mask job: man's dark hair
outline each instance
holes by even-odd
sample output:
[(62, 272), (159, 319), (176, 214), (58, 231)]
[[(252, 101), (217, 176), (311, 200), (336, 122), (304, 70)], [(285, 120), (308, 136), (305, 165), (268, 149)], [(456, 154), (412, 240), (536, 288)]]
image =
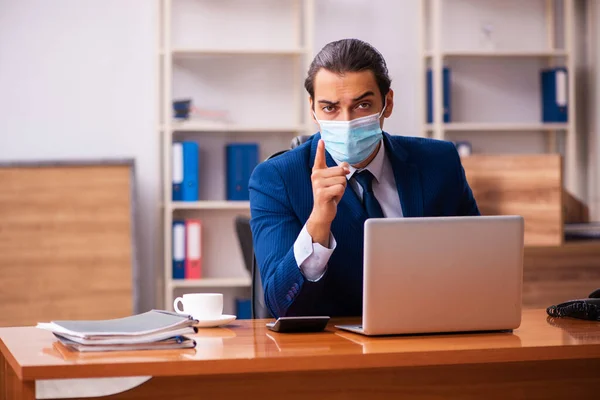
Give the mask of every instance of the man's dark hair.
[(376, 82), (383, 98), (387, 95), (391, 85), (391, 81), (385, 60), (379, 51), (369, 44), (363, 41), (356, 39), (342, 39), (328, 44), (316, 55), (309, 68), (307, 77), (305, 80), (305, 87), (312, 99), (314, 99), (314, 79), (319, 70), (323, 68), (334, 73), (341, 74), (348, 72), (358, 72), (367, 70), (371, 70), (375, 76)]

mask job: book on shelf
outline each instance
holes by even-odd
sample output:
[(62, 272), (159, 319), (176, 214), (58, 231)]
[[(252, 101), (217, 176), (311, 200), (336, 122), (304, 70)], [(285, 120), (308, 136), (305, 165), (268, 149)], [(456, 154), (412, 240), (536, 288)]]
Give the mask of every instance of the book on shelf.
[(198, 143), (190, 141), (174, 142), (172, 145), (172, 197), (173, 201), (199, 201), (199, 147)]
[(542, 122), (547, 123), (566, 123), (568, 120), (568, 78), (567, 69), (563, 67), (543, 69), (540, 74), (541, 97), (542, 113)]
[(186, 250), (185, 248), (185, 279), (200, 279), (201, 277), (202, 254), (201, 243), (201, 221), (197, 219), (189, 219), (185, 221), (186, 230), (185, 233)]
[(202, 279), (202, 222), (198, 219), (179, 219), (172, 222), (172, 279)]
[(259, 147), (257, 143), (236, 143), (226, 145), (226, 196), (228, 201), (249, 201), (249, 191), (248, 186), (250, 177), (254, 169), (258, 165), (259, 153)]
[(195, 341), (188, 336), (198, 332), (194, 326), (198, 322), (191, 317), (161, 310), (152, 310), (144, 313), (118, 319), (102, 320), (63, 320), (37, 324), (37, 328), (52, 332), (62, 346), (70, 350), (81, 352), (95, 352), (166, 349), (185, 349), (195, 347)]
[(185, 245), (186, 247), (185, 238), (185, 221), (179, 220), (174, 220), (172, 223), (172, 279), (185, 279)]
[(236, 313), (237, 319), (251, 319), (251, 310), (252, 306), (251, 303), (251, 299), (243, 298), (236, 298), (235, 302), (236, 308)]
[[(449, 67), (444, 67), (442, 72), (443, 88), (443, 122), (447, 123), (451, 122), (451, 71)], [(433, 99), (433, 74), (432, 69), (428, 69), (427, 72), (427, 123), (433, 123), (434, 112)]]

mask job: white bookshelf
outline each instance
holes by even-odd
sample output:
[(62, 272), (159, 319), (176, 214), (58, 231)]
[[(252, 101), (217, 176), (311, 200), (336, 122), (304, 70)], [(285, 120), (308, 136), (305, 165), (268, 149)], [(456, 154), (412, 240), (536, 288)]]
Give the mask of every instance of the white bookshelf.
[(173, 121), (171, 124), (171, 132), (189, 132), (206, 133), (225, 132), (269, 134), (276, 133), (284, 134), (289, 136), (290, 133), (296, 133), (300, 134), (308, 129), (308, 127), (300, 125), (281, 125), (277, 126), (261, 125), (240, 125), (223, 123), (209, 122), (201, 122), (190, 120), (186, 121)]
[[(512, 140), (511, 144), (500, 146), (504, 149), (512, 147), (517, 153), (530, 152), (561, 152), (564, 158), (566, 188), (576, 196), (581, 195), (579, 135), (581, 117), (576, 105), (575, 89), (578, 85), (577, 66), (581, 56), (577, 48), (576, 0), (492, 0), (485, 2), (474, 0), (421, 0), (421, 64), (424, 72), (431, 67), (433, 78), (433, 124), (427, 121), (427, 97), (423, 95), (422, 135), (443, 140), (469, 140), (476, 152), (493, 153), (500, 140)], [(564, 66), (568, 69), (568, 123), (542, 123), (539, 86), (539, 72), (543, 67)], [(443, 123), (443, 98), (442, 71), (445, 66), (451, 67), (452, 109), (452, 123)], [(421, 83), (422, 93), (428, 92), (424, 73)], [(492, 40), (486, 40), (485, 29), (490, 32)]]
[(235, 277), (231, 278), (209, 278), (194, 280), (171, 280), (170, 283), (171, 288), (213, 288), (236, 287), (250, 287), (251, 283), (251, 279), (248, 277)]
[[(501, 50), (497, 51), (477, 50), (452, 50), (450, 51), (442, 51), (441, 54), (444, 57), (466, 57), (470, 58), (479, 57), (504, 58), (527, 58), (564, 57), (568, 54), (565, 50), (533, 51), (519, 51)], [(425, 57), (430, 58), (434, 57), (435, 53), (431, 51), (425, 51)]]
[[(163, 227), (162, 254), (162, 279), (157, 284), (163, 294), (163, 307), (171, 310), (174, 297), (189, 292), (217, 291), (225, 295), (224, 313), (233, 314), (235, 297), (250, 297), (251, 278), (246, 268), (234, 225), (235, 216), (249, 216), (249, 201), (226, 201), (225, 146), (229, 143), (259, 143), (261, 161), (277, 151), (289, 148), (292, 137), (311, 132), (303, 84), (304, 77), (313, 54), (314, 0), (255, 0), (251, 2), (236, 0), (222, 2), (211, 0), (159, 0), (160, 29), (157, 52), (160, 63), (158, 78), (160, 90), (160, 119), (159, 126), (162, 160), (162, 221)], [(202, 280), (172, 280), (172, 220), (195, 218), (202, 220)], [(200, 145), (200, 199), (194, 202), (173, 202), (171, 196), (171, 148), (173, 141), (194, 140)], [(227, 112), (223, 120), (201, 118), (192, 114), (187, 121), (173, 120), (172, 100), (191, 98), (195, 107)]]
[(273, 49), (265, 48), (215, 48), (195, 49), (191, 48), (187, 49), (179, 48), (177, 49), (172, 49), (171, 53), (174, 58), (183, 57), (192, 57), (212, 55), (228, 55), (232, 56), (243, 55), (253, 55), (260, 56), (264, 55), (285, 56), (302, 56), (308, 52), (306, 48)]
[[(445, 132), (479, 132), (483, 133), (488, 132), (537, 132), (560, 131), (564, 131), (568, 129), (568, 124), (558, 123), (478, 123), (446, 123), (442, 126)], [(424, 127), (428, 132), (432, 132), (434, 128), (433, 124), (428, 124)]]
[(245, 211), (249, 210), (250, 206), (249, 201), (208, 201), (186, 202), (179, 201), (177, 202), (170, 202), (171, 210), (222, 210), (241, 211)]

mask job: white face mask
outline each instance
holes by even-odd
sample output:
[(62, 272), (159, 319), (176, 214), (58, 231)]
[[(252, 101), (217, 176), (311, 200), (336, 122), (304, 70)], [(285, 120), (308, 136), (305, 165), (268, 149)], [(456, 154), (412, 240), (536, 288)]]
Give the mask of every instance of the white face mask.
[(366, 159), (371, 155), (382, 138), (382, 132), (380, 124), (380, 119), (384, 112), (387, 106), (387, 98), (382, 111), (379, 113), (363, 117), (348, 121), (338, 121), (318, 120), (313, 110), (313, 114), (321, 128), (321, 136), (324, 141), (326, 149), (335, 160), (342, 162), (347, 162), (352, 165), (357, 164)]

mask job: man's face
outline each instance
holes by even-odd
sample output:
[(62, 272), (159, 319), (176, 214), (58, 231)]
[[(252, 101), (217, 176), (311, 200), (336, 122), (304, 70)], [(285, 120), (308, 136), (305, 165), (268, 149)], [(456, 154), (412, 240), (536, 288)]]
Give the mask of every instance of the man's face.
[[(325, 69), (320, 69), (315, 76), (314, 83), (314, 99), (309, 99), (318, 120), (332, 120), (347, 121), (381, 112), (384, 106), (381, 94), (372, 71), (368, 70), (359, 72), (349, 72), (339, 75)], [(386, 118), (391, 115), (393, 107), (393, 92), (391, 89), (386, 97), (387, 103), (386, 110), (382, 116)], [(380, 125), (383, 127), (383, 117)]]

